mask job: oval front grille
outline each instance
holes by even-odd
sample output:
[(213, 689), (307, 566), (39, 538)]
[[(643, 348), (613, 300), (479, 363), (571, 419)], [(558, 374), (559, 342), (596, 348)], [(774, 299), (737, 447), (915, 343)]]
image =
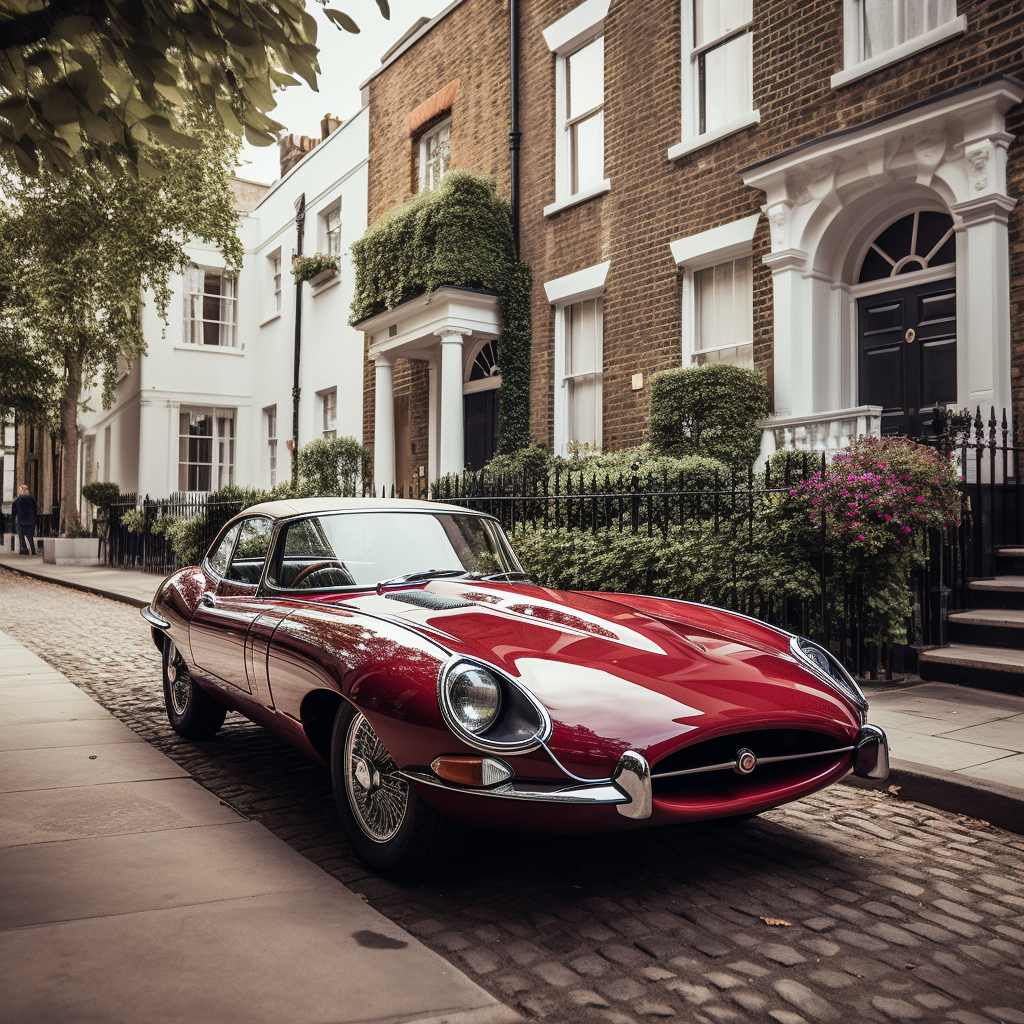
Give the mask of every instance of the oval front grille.
[(652, 766), (652, 779), (680, 772), (691, 772), (723, 766), (719, 770), (731, 770), (739, 752), (744, 749), (752, 750), (759, 763), (767, 759), (782, 758), (799, 758), (835, 750), (851, 745), (828, 735), (816, 731), (792, 729), (772, 729), (731, 734), (696, 743), (670, 754)]

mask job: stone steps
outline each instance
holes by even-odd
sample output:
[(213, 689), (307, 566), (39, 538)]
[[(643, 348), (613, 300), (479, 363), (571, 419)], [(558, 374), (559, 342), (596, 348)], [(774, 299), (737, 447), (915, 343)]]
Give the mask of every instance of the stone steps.
[(1024, 696), (1024, 651), (998, 647), (954, 643), (946, 647), (921, 652), (919, 656), (919, 671), (922, 678), (930, 681), (943, 682)]
[(971, 607), (978, 609), (1024, 609), (1024, 576), (1008, 575), (987, 579), (972, 580), (969, 585)]

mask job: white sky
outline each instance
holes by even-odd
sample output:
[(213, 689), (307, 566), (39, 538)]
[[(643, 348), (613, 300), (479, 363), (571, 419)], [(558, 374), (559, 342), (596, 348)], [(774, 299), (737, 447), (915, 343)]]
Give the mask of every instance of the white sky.
[[(318, 79), (320, 92), (313, 92), (305, 83), (277, 92), (277, 108), (266, 112), (293, 134), (320, 137), (320, 119), (329, 112), (346, 120), (358, 110), (360, 102), (359, 85), (379, 66), (381, 57), (420, 16), (433, 17), (445, 8), (452, 0), (390, 0), (391, 20), (383, 20), (374, 0), (331, 0), (331, 6), (350, 15), (362, 29), (359, 34), (340, 32), (324, 15), (322, 6), (314, 0), (307, 0), (307, 8), (317, 20), (321, 73)], [(272, 183), (279, 175), (278, 146), (255, 147), (245, 143), (238, 175), (250, 180)]]

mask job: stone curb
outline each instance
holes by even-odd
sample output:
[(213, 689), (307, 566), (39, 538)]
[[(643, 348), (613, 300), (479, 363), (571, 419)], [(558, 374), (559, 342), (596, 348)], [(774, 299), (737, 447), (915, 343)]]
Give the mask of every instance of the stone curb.
[[(30, 578), (116, 601), (139, 608), (148, 607), (150, 602), (127, 595), (115, 591), (58, 578), (23, 567), (10, 564), (5, 562), (0, 567)], [(158, 583), (154, 588), (154, 594), (157, 588)]]
[(961, 774), (906, 761), (892, 760), (889, 777), (884, 782), (848, 776), (842, 780), (844, 784), (866, 789), (885, 790), (892, 786), (900, 786), (898, 798), (915, 801), (940, 809), (982, 820), (1005, 830), (1024, 835), (1024, 790), (998, 783), (972, 779)]

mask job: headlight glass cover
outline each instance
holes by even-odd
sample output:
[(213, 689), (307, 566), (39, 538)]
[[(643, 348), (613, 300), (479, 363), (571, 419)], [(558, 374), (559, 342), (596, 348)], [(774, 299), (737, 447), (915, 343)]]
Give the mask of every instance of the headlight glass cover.
[(475, 735), (483, 734), (497, 718), (501, 704), (501, 692), (497, 679), (483, 667), (465, 663), (456, 668), (449, 683), (449, 699), (452, 712), (462, 726)]
[(551, 719), (543, 705), (521, 682), (490, 665), (463, 656), (453, 656), (439, 671), (437, 686), (437, 699), (442, 718), (455, 735), (468, 745), (479, 750), (502, 754), (525, 753), (535, 749), (550, 737), (552, 730)]
[(868, 704), (860, 688), (853, 677), (845, 668), (838, 659), (824, 648), (805, 638), (793, 637), (790, 647), (793, 653), (798, 659), (813, 670), (818, 677), (823, 679), (862, 712), (867, 710)]

